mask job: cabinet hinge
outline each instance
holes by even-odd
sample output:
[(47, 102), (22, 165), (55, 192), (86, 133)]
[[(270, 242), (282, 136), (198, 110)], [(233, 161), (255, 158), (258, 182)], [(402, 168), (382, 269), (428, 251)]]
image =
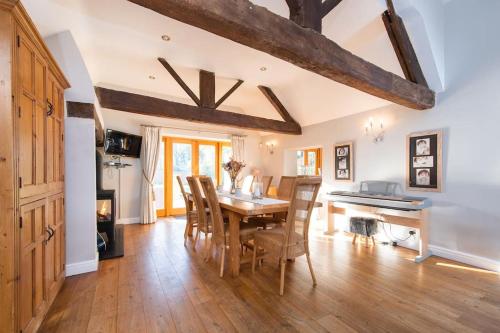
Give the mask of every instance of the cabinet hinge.
[(23, 217), (20, 217), (19, 220), (20, 228), (23, 228)]
[(22, 188), (22, 177), (19, 177), (19, 188)]
[(21, 118), (21, 108), (19, 105), (18, 110), (18, 117)]
[(17, 46), (20, 47), (20, 37), (21, 36), (17, 35)]

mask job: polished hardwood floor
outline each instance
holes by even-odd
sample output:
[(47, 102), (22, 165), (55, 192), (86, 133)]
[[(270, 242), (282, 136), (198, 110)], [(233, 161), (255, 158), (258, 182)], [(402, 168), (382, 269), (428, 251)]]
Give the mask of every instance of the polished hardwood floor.
[(311, 247), (312, 259), (319, 285), (313, 289), (305, 256), (287, 265), (285, 296), (279, 297), (279, 269), (277, 263), (267, 262), (252, 276), (250, 265), (243, 265), (239, 279), (226, 274), (223, 279), (219, 278), (215, 259), (206, 264), (202, 259), (203, 240), (199, 243), (198, 251), (183, 246), (184, 220), (165, 219), (151, 226), (131, 225), (125, 226), (125, 258), (100, 262), (99, 272), (67, 278), (39, 332), (238, 332), (302, 331), (307, 332), (435, 332), (443, 331), (462, 332), (500, 332), (500, 275), (436, 257), (431, 258), (421, 264), (412, 263), (415, 251), (380, 245), (366, 249), (363, 244), (351, 245), (351, 238), (340, 232), (333, 237), (325, 236), (318, 232), (312, 236)]

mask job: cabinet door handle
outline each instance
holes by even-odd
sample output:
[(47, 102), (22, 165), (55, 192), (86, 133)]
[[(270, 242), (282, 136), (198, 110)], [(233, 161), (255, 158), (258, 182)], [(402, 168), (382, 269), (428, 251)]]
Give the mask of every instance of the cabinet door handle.
[(47, 100), (47, 116), (51, 116), (54, 112), (54, 107), (52, 103), (51, 104), (49, 100)]
[(45, 231), (48, 235), (48, 238), (43, 240), (44, 245), (47, 245), (52, 236), (52, 234), (48, 226)]
[(53, 227), (49, 225), (48, 227), (50, 231), (50, 235), (48, 241), (50, 241), (50, 239), (54, 236), (55, 232), (56, 231), (52, 228)]

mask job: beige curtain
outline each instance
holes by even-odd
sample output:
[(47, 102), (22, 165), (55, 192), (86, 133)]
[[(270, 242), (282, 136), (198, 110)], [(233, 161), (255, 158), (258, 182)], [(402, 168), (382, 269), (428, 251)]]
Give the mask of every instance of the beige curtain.
[(244, 136), (232, 135), (231, 140), (232, 147), (233, 159), (240, 162), (244, 162), (245, 156), (245, 138)]
[(143, 127), (143, 135), (141, 156), (142, 174), (141, 203), (141, 224), (148, 224), (155, 223), (157, 219), (154, 195), (153, 182), (157, 167), (160, 151), (160, 128), (152, 127)]

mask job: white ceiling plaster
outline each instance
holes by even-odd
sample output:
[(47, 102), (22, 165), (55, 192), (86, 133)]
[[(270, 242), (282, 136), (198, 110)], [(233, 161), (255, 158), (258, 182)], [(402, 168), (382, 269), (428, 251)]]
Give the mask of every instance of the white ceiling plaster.
[[(94, 84), (118, 87), (128, 90), (146, 92), (150, 95), (162, 95), (188, 102), (188, 97), (156, 59), (161, 56), (167, 59), (195, 93), (198, 93), (198, 68), (216, 72), (216, 98), (220, 97), (234, 84), (236, 79), (242, 79), (246, 82), (226, 100), (222, 108), (257, 116), (280, 119), (277, 113), (258, 90), (256, 85), (266, 85), (271, 87), (293, 117), (303, 126), (314, 124), (387, 105), (389, 102), (350, 88), (266, 54), (163, 16), (124, 0), (21, 0), (44, 37), (70, 29), (81, 52)], [(381, 0), (344, 0), (323, 20), (323, 33), (353, 53), (389, 71), (403, 75), (380, 17), (384, 7)], [(285, 0), (253, 0), (256, 4), (265, 6), (279, 15), (288, 16), (288, 11)], [(171, 37), (171, 42), (165, 42), (160, 38), (164, 33)], [(259, 70), (263, 65), (269, 69), (264, 72)], [(148, 75), (154, 75), (157, 80), (149, 80)]]

